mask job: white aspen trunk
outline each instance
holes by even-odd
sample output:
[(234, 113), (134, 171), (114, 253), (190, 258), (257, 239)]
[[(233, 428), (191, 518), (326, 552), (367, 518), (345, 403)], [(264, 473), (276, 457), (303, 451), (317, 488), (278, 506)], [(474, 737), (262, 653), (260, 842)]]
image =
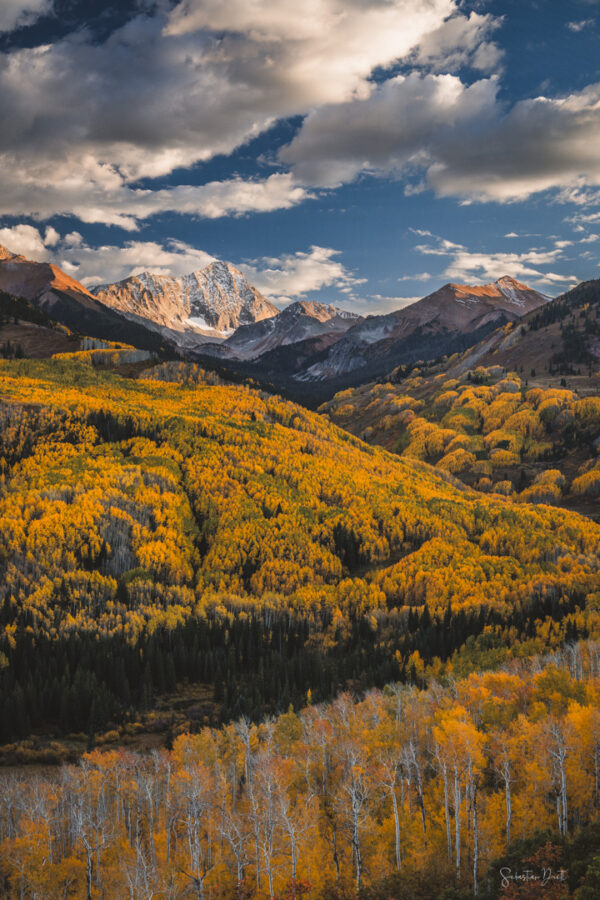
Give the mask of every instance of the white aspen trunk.
[(393, 806), (395, 829), (395, 845), (396, 867), (399, 873), (401, 870), (401, 857), (400, 834), (400, 826), (398, 806), (395, 790), (392, 787), (391, 791)]
[(561, 766), (561, 783), (562, 817), (562, 832), (563, 836), (566, 836), (568, 832), (568, 821), (567, 798), (567, 788), (565, 767), (564, 769), (564, 762)]
[(478, 895), (478, 872), (479, 850), (478, 819), (477, 796), (477, 784), (473, 782), (472, 795), (473, 821), (473, 893), (476, 898)]
[(455, 825), (455, 851), (456, 873), (457, 879), (460, 879), (461, 854), (461, 833), (460, 810), (462, 799), (462, 789), (458, 773), (455, 769), (454, 784), (454, 803)]
[(360, 892), (362, 875), (362, 863), (360, 845), (360, 841), (358, 823), (357, 817), (354, 817), (352, 838), (353, 854), (355, 858), (356, 884), (357, 893)]
[(448, 787), (447, 768), (445, 763), (442, 768), (444, 787), (445, 820), (446, 826), (447, 850), (448, 860), (452, 861), (452, 850), (451, 829), (449, 805), (449, 796)]
[(562, 798), (559, 792), (556, 793), (556, 798), (557, 821), (559, 833), (562, 837), (562, 819), (561, 802)]

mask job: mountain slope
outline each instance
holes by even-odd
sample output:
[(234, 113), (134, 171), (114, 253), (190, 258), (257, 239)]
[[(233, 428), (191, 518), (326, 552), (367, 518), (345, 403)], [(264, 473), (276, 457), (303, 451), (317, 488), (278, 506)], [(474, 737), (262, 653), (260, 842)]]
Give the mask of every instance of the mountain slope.
[(136, 321), (147, 320), (178, 335), (193, 337), (195, 343), (208, 338), (222, 339), (241, 325), (248, 325), (277, 315), (278, 309), (248, 283), (242, 272), (229, 263), (214, 261), (203, 269), (181, 277), (156, 275), (148, 272), (133, 276), (114, 284), (102, 285), (94, 289), (95, 296), (105, 304)]
[(582, 283), (539, 309), (531, 312), (518, 321), (494, 332), (485, 340), (457, 359), (448, 364), (450, 374), (464, 372), (476, 364), (486, 365), (496, 364), (529, 372), (533, 368), (538, 375), (556, 373), (569, 375), (595, 368), (600, 357), (600, 279)]
[(284, 308), (278, 315), (251, 325), (240, 326), (231, 337), (227, 339), (222, 347), (224, 354), (243, 360), (254, 360), (274, 350), (311, 339), (327, 337), (332, 342), (340, 337), (360, 320), (359, 316), (334, 306), (311, 301), (298, 301)]
[(600, 467), (598, 463), (598, 443), (600, 435), (600, 374), (597, 367), (600, 354), (600, 280), (583, 284), (528, 315), (497, 330), (473, 349), (428, 366), (401, 367), (376, 383), (341, 392), (321, 408), (337, 424), (377, 445), (436, 465), (484, 491), (495, 489), (529, 501), (548, 502), (575, 508), (595, 518), (600, 517)]
[(72, 331), (100, 339), (123, 341), (139, 348), (163, 353), (168, 349), (161, 337), (143, 326), (129, 321), (116, 311), (99, 302), (85, 287), (53, 264), (36, 262), (15, 254), (2, 247), (0, 251), (0, 290), (28, 301), (44, 312), (53, 320), (65, 325)]
[[(173, 690), (184, 678), (211, 686), (220, 715), (227, 717), (299, 703), (310, 688), (316, 701), (350, 684), (357, 689), (409, 677), (412, 655), (424, 639), (411, 618), (416, 608), (429, 616), (427, 645), (447, 660), (470, 635), (501, 651), (514, 620), (520, 624), (509, 645), (536, 633), (551, 597), (557, 627), (540, 635), (539, 642), (560, 640), (563, 628), (582, 619), (586, 596), (600, 590), (600, 527), (564, 510), (513, 504), (496, 496), (485, 497), (415, 459), (402, 459), (366, 445), (302, 408), (247, 388), (126, 379), (74, 360), (28, 361), (0, 363), (0, 449), (6, 485), (0, 497), (0, 598), (3, 617), (0, 650), (9, 662), (0, 667), (0, 726), (7, 741), (28, 734), (28, 724), (82, 732), (120, 718), (131, 705), (149, 707), (155, 691)], [(25, 690), (26, 700), (16, 716), (15, 703)], [(443, 634), (431, 621), (436, 616), (445, 622)]]
[(515, 319), (546, 303), (549, 298), (506, 276), (491, 284), (480, 286), (449, 284), (408, 307), (383, 316), (371, 316), (356, 325), (320, 359), (295, 376), (301, 382), (346, 380), (359, 382), (389, 370), (395, 365), (414, 362), (419, 359), (430, 359), (465, 348), (500, 324)]

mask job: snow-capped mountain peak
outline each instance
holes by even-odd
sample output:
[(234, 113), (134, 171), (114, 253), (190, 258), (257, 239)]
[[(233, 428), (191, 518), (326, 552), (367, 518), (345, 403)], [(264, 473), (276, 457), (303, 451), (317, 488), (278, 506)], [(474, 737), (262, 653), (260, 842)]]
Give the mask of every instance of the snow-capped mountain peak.
[(229, 263), (216, 260), (204, 268), (183, 276), (168, 276), (145, 272), (130, 277), (120, 282), (97, 287), (94, 293), (103, 303), (118, 310), (127, 316), (148, 320), (156, 326), (178, 332), (223, 339), (241, 325), (250, 324), (277, 315), (278, 311), (258, 290), (250, 285), (241, 271)]

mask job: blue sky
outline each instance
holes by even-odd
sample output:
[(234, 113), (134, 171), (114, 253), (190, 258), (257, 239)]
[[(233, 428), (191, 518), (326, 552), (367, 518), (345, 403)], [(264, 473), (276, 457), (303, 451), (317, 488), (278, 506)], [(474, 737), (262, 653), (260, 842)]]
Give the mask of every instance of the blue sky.
[(104, 3), (88, 0), (2, 0), (0, 20), (0, 243), (34, 258), (52, 260), (88, 285), (117, 280), (140, 270), (187, 273), (217, 257), (237, 263), (263, 292), (280, 305), (298, 297), (317, 298), (363, 312), (389, 311), (430, 292), (448, 280), (481, 283), (508, 273), (552, 295), (600, 274), (600, 2), (589, 0), (522, 2), (515, 0), (304, 0), (170, 0)]

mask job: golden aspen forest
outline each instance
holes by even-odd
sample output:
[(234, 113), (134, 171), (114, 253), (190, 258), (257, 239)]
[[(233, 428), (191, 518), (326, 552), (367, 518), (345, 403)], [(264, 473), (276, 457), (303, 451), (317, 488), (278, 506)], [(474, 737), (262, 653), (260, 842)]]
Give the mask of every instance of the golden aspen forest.
[[(94, 350), (49, 359), (0, 361), (0, 761), (0, 896), (26, 898), (297, 898), (511, 898), (536, 896), (508, 875), (528, 867), (551, 870), (544, 897), (588, 900), (600, 891), (600, 644), (600, 525), (541, 497), (467, 485), (428, 451), (427, 420), (421, 417), (402, 456), (363, 442), (319, 415), (249, 385), (234, 386), (195, 365), (171, 361), (125, 376), (107, 367)], [(476, 370), (464, 385), (445, 386), (456, 421), (451, 440), (430, 438), (444, 457), (475, 407), (488, 423), (486, 433), (514, 434), (522, 403), (569, 414), (590, 429), (597, 407), (573, 397), (532, 397), (493, 379), (485, 402)], [(419, 402), (407, 394), (405, 407), (418, 419)], [(131, 351), (109, 351), (112, 366)]]
[(593, 503), (600, 494), (600, 473), (595, 445), (600, 429), (600, 398), (588, 382), (581, 391), (567, 388), (567, 379), (555, 380), (555, 386), (530, 386), (524, 376), (497, 366), (479, 366), (461, 376), (448, 378), (446, 373), (430, 374), (417, 369), (397, 383), (387, 381), (341, 392), (321, 408), (336, 423), (358, 435), (367, 442), (383, 446), (405, 458), (420, 459), (458, 476), (480, 491), (508, 494), (521, 501), (560, 504), (587, 500)]
[[(598, 807), (600, 758), (600, 644), (591, 640), (555, 654), (514, 663), (504, 671), (472, 675), (444, 686), (434, 680), (427, 690), (401, 685), (369, 691), (359, 703), (344, 692), (331, 703), (288, 712), (254, 725), (246, 717), (220, 729), (208, 728), (176, 739), (172, 750), (141, 755), (123, 751), (86, 753), (80, 764), (46, 780), (4, 781), (0, 809), (4, 877), (18, 895), (42, 897), (257, 897), (455, 897), (477, 895), (479, 882), (495, 884), (491, 896), (522, 897), (510, 880), (512, 847), (541, 829), (545, 864), (553, 867), (543, 896), (592, 898), (600, 888)], [(579, 874), (584, 882), (570, 894)], [(571, 859), (577, 864), (567, 876)]]
[(600, 493), (600, 468), (598, 458), (600, 427), (600, 385), (595, 348), (600, 329), (600, 299), (597, 280), (581, 284), (556, 300), (493, 332), (491, 338), (461, 354), (396, 369), (380, 381), (341, 391), (319, 408), (334, 422), (371, 444), (379, 445), (403, 457), (420, 459), (456, 476), (481, 492), (508, 495), (518, 501), (566, 506), (595, 517)]
[(0, 0), (0, 900), (600, 900), (600, 0)]

